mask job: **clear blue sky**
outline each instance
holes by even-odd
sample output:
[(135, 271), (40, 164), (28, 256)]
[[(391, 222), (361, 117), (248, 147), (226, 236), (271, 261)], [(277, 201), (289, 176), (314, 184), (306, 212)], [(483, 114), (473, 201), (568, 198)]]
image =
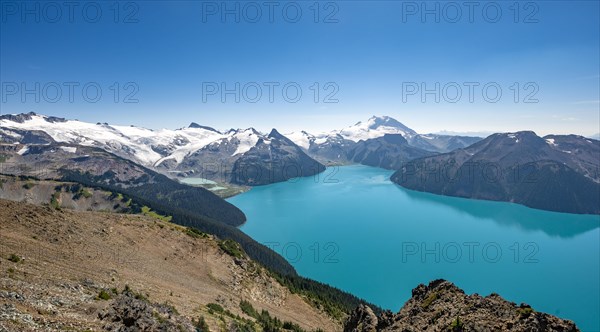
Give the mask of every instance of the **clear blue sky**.
[[(313, 2), (280, 2), (270, 17), (268, 3), (256, 1), (262, 16), (256, 20), (256, 8), (246, 2), (169, 1), (127, 2), (100, 1), (84, 8), (85, 2), (74, 9), (46, 7), (44, 2), (15, 2), (3, 0), (0, 39), (0, 63), (3, 99), (0, 105), (2, 114), (32, 111), (88, 121), (139, 125), (151, 128), (179, 128), (193, 121), (221, 129), (253, 126), (265, 132), (274, 126), (284, 132), (301, 129), (317, 132), (346, 126), (374, 115), (391, 115), (419, 132), (454, 131), (512, 131), (530, 129), (540, 134), (573, 133), (588, 135), (600, 132), (600, 51), (599, 1), (540, 1), (530, 5), (522, 1), (516, 10), (512, 2), (478, 2), (472, 13), (464, 2), (457, 2), (462, 16), (456, 20), (456, 8), (444, 7), (445, 2), (357, 1), (320, 2), (318, 16)], [(225, 83), (229, 89), (256, 81), (262, 88), (262, 96), (255, 104), (245, 101), (256, 97), (255, 87), (249, 84), (246, 95), (240, 90), (240, 103), (230, 94), (223, 104), (219, 93), (203, 96), (203, 82)], [(409, 85), (433, 89), (437, 81), (448, 90), (440, 92), (440, 103), (430, 94), (423, 103), (419, 94), (402, 96)], [(282, 98), (282, 85), (295, 81), (303, 90), (298, 102), (292, 103)], [(82, 98), (82, 85), (94, 81), (102, 90), (102, 96), (96, 104)], [(482, 98), (482, 86), (493, 81), (502, 89), (502, 97), (495, 104)], [(32, 89), (40, 83), (40, 103), (33, 94), (22, 95), (22, 86)], [(240, 8), (238, 24), (233, 13), (222, 17), (222, 3), (228, 9)], [(433, 13), (422, 17), (422, 6), (432, 9), (439, 5), (439, 23)], [(462, 87), (462, 96), (453, 104), (443, 98), (456, 99), (456, 87), (448, 82), (455, 82)], [(464, 82), (477, 82), (471, 103)], [(65, 82), (77, 82), (71, 103)], [(272, 103), (265, 82), (277, 82)], [(333, 98), (338, 103), (324, 103), (323, 99), (335, 88), (339, 89)], [(135, 86), (139, 89), (132, 98), (138, 103), (122, 103)], [(319, 103), (314, 103), (314, 83), (319, 81)], [(523, 103), (528, 94), (534, 92), (538, 102)], [(297, 7), (303, 10), (296, 23), (291, 23)], [(514, 101), (515, 82), (519, 83), (518, 103)], [(62, 96), (56, 99), (56, 84), (62, 86)], [(94, 99), (94, 89), (88, 89), (87, 99)], [(294, 89), (288, 89), (287, 98), (295, 97)], [(488, 89), (488, 98), (493, 99), (495, 89)], [(36, 3), (39, 7), (39, 23), (35, 18)], [(114, 102), (114, 90), (119, 90), (118, 103)], [(496, 19), (497, 6), (503, 11)], [(336, 83), (325, 89), (326, 82)]]

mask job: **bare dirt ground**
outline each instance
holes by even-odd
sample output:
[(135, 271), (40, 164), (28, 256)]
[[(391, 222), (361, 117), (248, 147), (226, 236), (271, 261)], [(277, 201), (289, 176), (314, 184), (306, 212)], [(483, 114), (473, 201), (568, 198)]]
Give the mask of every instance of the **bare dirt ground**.
[(174, 307), (180, 315), (192, 319), (204, 316), (212, 332), (227, 329), (227, 322), (216, 315), (210, 313), (205, 304), (216, 303), (244, 318), (249, 318), (239, 308), (240, 300), (248, 300), (258, 310), (266, 309), (273, 316), (285, 321), (291, 321), (310, 331), (320, 328), (326, 331), (340, 331), (341, 325), (310, 305), (301, 297), (291, 293), (248, 259), (235, 259), (221, 250), (214, 238), (195, 238), (187, 234), (182, 227), (146, 217), (97, 212), (79, 212), (41, 207), (23, 203), (0, 200), (0, 331), (97, 331), (106, 328), (106, 322), (99, 319), (99, 313), (111, 305), (111, 300), (98, 299), (100, 290), (124, 289), (127, 284), (134, 291), (145, 295), (152, 303), (166, 303)]

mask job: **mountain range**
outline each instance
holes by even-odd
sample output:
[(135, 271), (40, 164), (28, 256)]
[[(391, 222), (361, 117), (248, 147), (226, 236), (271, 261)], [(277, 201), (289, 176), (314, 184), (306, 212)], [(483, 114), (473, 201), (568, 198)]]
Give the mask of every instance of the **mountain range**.
[[(159, 174), (172, 179), (190, 177), (199, 177), (223, 183), (248, 186), (262, 185), (323, 172), (325, 165), (361, 164), (395, 170), (392, 181), (408, 189), (444, 195), (519, 203), (530, 207), (561, 212), (599, 214), (600, 210), (600, 178), (599, 174), (600, 154), (600, 141), (575, 135), (548, 135), (542, 138), (529, 131), (493, 134), (484, 139), (477, 137), (430, 134), (420, 134), (389, 116), (373, 117), (345, 128), (327, 133), (317, 134), (301, 131), (283, 135), (274, 128), (268, 135), (251, 128), (222, 131), (195, 123), (176, 130), (153, 130), (132, 126), (119, 126), (102, 123), (95, 124), (32, 113), (0, 116), (0, 143), (4, 143), (3, 149), (10, 152), (11, 162), (22, 161), (39, 165), (56, 163), (44, 149), (56, 150), (61, 155), (72, 151), (69, 160), (75, 160), (91, 147), (110, 153), (109, 161), (121, 158), (142, 166), (145, 177), (135, 180), (141, 183), (145, 179), (156, 179)], [(91, 172), (93, 179), (85, 179), (92, 184), (111, 185), (105, 174)], [(231, 225), (239, 224), (241, 219), (232, 215), (226, 218)], [(158, 193), (155, 198), (165, 196), (175, 199), (172, 194)], [(126, 176), (111, 184), (130, 180)], [(126, 188), (129, 192), (140, 189), (134, 186)], [(174, 186), (170, 183), (163, 188)]]
[(324, 165), (357, 163), (393, 169), (397, 166), (389, 160), (399, 159), (403, 161), (468, 146), (481, 138), (430, 134), (421, 135), (394, 119), (386, 116), (372, 117), (365, 122), (359, 122), (352, 126), (325, 134), (313, 135), (305, 131), (283, 135), (274, 129), (268, 134), (261, 133), (253, 128), (241, 129), (232, 129), (222, 132), (210, 127), (192, 123), (187, 127), (174, 130), (165, 129), (155, 130), (132, 126), (110, 125), (106, 123), (89, 123), (50, 116), (29, 113), (0, 116), (0, 142), (12, 144), (49, 144), (54, 142), (82, 146), (97, 147), (172, 177), (200, 177), (221, 182), (248, 185), (259, 185), (282, 181), (295, 177), (313, 175), (324, 170)]
[[(373, 116), (364, 122), (359, 122), (352, 126), (326, 133), (314, 135), (305, 131), (293, 132), (286, 135), (299, 146), (303, 148), (309, 155), (325, 164), (341, 164), (358, 163), (390, 169), (395, 169), (395, 163), (389, 163), (391, 159), (411, 160), (417, 157), (447, 152), (468, 146), (480, 140), (480, 137), (459, 136), (431, 134), (419, 134), (398, 121), (388, 116)], [(387, 135), (387, 139), (381, 139)], [(394, 139), (391, 135), (397, 135)]]
[(443, 154), (416, 159), (404, 164), (390, 179), (404, 187), (410, 189), (444, 195), (519, 203), (531, 207), (545, 210), (574, 213), (600, 214), (600, 141), (574, 135), (549, 135), (541, 137), (530, 131), (494, 134), (466, 148)]

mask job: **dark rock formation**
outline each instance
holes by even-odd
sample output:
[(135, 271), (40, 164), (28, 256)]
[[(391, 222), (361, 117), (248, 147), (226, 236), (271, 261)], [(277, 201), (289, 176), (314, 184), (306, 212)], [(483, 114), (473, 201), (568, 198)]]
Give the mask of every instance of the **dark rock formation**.
[(537, 312), (526, 304), (517, 305), (501, 298), (497, 293), (484, 297), (477, 294), (467, 295), (460, 289), (450, 282), (443, 280), (436, 280), (427, 285), (420, 285), (413, 289), (411, 297), (395, 316), (386, 311), (377, 318), (368, 307), (360, 306), (354, 310), (345, 324), (344, 331), (349, 332), (386, 331), (400, 331), (404, 332), (421, 331), (518, 331), (555, 332), (580, 331), (573, 322), (543, 313)]
[(104, 329), (110, 331), (126, 332), (141, 331), (197, 331), (189, 320), (179, 315), (171, 306), (158, 304), (152, 304), (145, 299), (131, 292), (127, 291), (116, 298), (109, 308), (99, 313), (99, 319), (106, 322)]

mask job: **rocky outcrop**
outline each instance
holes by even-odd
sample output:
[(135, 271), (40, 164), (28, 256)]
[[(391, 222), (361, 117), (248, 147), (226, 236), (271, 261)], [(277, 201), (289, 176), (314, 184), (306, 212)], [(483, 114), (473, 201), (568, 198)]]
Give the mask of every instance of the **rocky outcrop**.
[(377, 331), (378, 318), (370, 307), (364, 305), (360, 305), (359, 307), (352, 312), (347, 321), (344, 328), (344, 332), (372, 332)]
[(426, 285), (422, 284), (412, 290), (412, 296), (396, 315), (392, 315), (388, 312), (376, 317), (370, 308), (363, 306), (356, 308), (345, 323), (344, 332), (390, 331), (401, 331), (405, 332), (418, 331), (551, 331), (580, 331), (573, 322), (561, 319), (554, 316), (536, 311), (528, 305), (523, 303), (519, 305), (505, 300), (497, 294), (492, 294), (484, 298), (477, 294), (467, 295), (460, 289), (450, 282), (443, 280), (436, 280)]
[(171, 306), (163, 304), (155, 304), (151, 303), (130, 291), (126, 291), (115, 300), (110, 307), (98, 314), (99, 319), (106, 323), (104, 329), (110, 331), (126, 332), (141, 331), (188, 331), (192, 332), (197, 331), (190, 320), (179, 315), (175, 309)]

